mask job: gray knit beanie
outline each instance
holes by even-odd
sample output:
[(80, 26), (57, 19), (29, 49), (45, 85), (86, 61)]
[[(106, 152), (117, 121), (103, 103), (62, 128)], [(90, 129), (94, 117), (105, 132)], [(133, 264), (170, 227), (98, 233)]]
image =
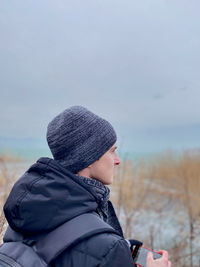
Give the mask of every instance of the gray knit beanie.
[(55, 160), (57, 161), (67, 169), (72, 172), (75, 173), (87, 167), (98, 159), (113, 146), (117, 139), (115, 131), (110, 123), (104, 119), (93, 113), (87, 109), (81, 106), (72, 106), (61, 113), (57, 116), (48, 124), (47, 133), (47, 142)]

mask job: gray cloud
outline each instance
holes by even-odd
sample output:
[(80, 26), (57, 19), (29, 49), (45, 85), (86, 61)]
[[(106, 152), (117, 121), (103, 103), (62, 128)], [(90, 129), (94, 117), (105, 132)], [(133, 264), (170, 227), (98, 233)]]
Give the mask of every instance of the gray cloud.
[(199, 17), (198, 11), (200, 6), (199, 2), (193, 0), (189, 2), (184, 0), (170, 1), (161, 0), (133, 1), (129, 0), (119, 1), (110, 0), (106, 1), (66, 1), (62, 0), (54, 1), (28, 1), (23, 0), (18, 2), (2, 1), (0, 12), (0, 29), (1, 33), (0, 52), (0, 88), (1, 92), (0, 109), (1, 136), (20, 136), (36, 137), (45, 136), (46, 126), (51, 118), (67, 107), (76, 104), (84, 105), (108, 119), (115, 125), (122, 135), (125, 128), (132, 130), (161, 127), (171, 127), (198, 124), (200, 116), (199, 101), (200, 96), (199, 81), (200, 56), (199, 51), (200, 38)]

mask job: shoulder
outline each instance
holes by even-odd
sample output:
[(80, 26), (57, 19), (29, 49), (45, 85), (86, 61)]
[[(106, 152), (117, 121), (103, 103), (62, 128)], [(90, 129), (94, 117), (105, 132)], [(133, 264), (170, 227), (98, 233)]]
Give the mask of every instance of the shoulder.
[[(93, 253), (95, 255), (99, 255), (99, 257), (103, 257), (118, 243), (127, 243), (123, 238), (116, 234), (110, 233), (102, 233), (91, 237), (88, 239), (83, 241), (83, 242), (76, 246), (76, 249), (84, 250), (91, 254)], [(85, 244), (87, 244), (87, 248), (86, 250)]]
[(89, 266), (87, 267), (94, 266), (123, 266), (125, 262), (125, 266), (133, 266), (131, 254), (128, 244), (126, 240), (116, 234), (110, 233), (101, 233), (84, 240), (78, 244), (67, 251), (62, 253), (57, 260), (57, 262), (63, 263), (55, 266), (68, 266), (67, 263), (71, 266)]

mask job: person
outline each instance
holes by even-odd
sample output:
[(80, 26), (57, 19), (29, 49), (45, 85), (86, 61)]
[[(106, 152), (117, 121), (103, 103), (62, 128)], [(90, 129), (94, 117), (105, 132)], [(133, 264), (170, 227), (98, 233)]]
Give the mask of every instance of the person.
[[(112, 125), (106, 120), (86, 108), (82, 106), (73, 106), (66, 109), (58, 115), (48, 124), (47, 131), (47, 142), (54, 158), (41, 158), (27, 170), (23, 176), (16, 182), (4, 206), (4, 212), (10, 227), (15, 231), (22, 233), (26, 237), (30, 235), (33, 237), (51, 231), (60, 225), (82, 214), (94, 213), (105, 222), (111, 226), (117, 231), (118, 235), (111, 233), (105, 233), (97, 234), (86, 239), (64, 251), (53, 261), (52, 266), (57, 267), (62, 267), (66, 266), (77, 267), (85, 266), (89, 267), (93, 267), (97, 266), (102, 267), (118, 267), (124, 266), (129, 267), (134, 266), (129, 243), (124, 237), (123, 232), (113, 206), (109, 198), (110, 189), (106, 186), (112, 184), (114, 177), (114, 168), (121, 163), (116, 151), (117, 147), (117, 138), (116, 133)], [(170, 267), (171, 265), (166, 251), (161, 251), (162, 257), (158, 260), (154, 260), (150, 253), (147, 259), (147, 267)], [(11, 235), (8, 239), (12, 240), (15, 238)]]

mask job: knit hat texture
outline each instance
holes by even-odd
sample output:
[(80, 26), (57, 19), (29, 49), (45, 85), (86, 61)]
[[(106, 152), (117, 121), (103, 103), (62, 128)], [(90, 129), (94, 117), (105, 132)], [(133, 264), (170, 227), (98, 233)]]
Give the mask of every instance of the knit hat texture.
[(65, 110), (58, 115), (48, 124), (47, 131), (47, 142), (55, 160), (57, 161), (67, 169), (72, 172), (75, 173), (87, 167), (98, 159), (113, 146), (117, 139), (116, 133), (111, 124), (106, 120), (102, 118), (90, 111), (86, 108), (82, 106), (73, 106)]

